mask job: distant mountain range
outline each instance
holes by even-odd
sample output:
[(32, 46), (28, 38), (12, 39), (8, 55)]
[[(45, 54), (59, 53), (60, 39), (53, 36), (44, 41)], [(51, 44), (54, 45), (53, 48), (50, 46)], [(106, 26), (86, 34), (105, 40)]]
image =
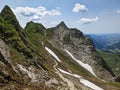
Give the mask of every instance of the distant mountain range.
[(94, 44), (97, 49), (108, 50), (116, 50), (114, 49), (118, 50), (116, 49), (120, 50), (120, 34), (87, 34), (86, 36), (92, 39)]

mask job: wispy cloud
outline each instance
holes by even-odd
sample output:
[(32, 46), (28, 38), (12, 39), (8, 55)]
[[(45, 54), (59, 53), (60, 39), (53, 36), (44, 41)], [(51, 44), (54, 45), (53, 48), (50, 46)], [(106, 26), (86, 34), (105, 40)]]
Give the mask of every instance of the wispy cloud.
[(96, 16), (95, 18), (81, 18), (79, 22), (82, 24), (89, 24), (95, 22), (99, 20), (99, 17)]
[(120, 9), (118, 9), (116, 10), (117, 14), (120, 14)]
[(75, 13), (88, 11), (88, 8), (86, 6), (79, 3), (76, 3), (72, 11)]
[(51, 22), (50, 25), (52, 27), (56, 26), (58, 23), (59, 22)]
[(32, 20), (40, 20), (40, 19), (45, 17), (48, 16), (57, 16), (61, 15), (61, 12), (56, 9), (51, 10), (47, 10), (45, 7), (41, 6), (40, 6), (36, 8), (28, 7), (17, 7), (14, 9), (13, 10), (16, 14), (23, 15), (21, 16), (27, 17)]

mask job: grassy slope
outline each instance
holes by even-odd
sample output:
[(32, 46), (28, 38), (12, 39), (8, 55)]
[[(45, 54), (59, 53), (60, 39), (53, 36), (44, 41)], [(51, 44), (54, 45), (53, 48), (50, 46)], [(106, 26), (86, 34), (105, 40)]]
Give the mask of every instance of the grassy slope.
[(116, 83), (112, 83), (104, 82), (102, 81), (97, 78), (93, 77), (93, 75), (92, 75), (86, 70), (80, 66), (78, 65), (80, 64), (76, 63), (73, 59), (71, 59), (69, 55), (68, 55), (62, 50), (55, 47), (53, 47), (51, 43), (48, 42), (50, 41), (46, 41), (46, 46), (48, 47), (56, 53), (58, 57), (62, 60), (62, 63), (59, 63), (58, 67), (64, 69), (65, 71), (69, 70), (73, 71), (72, 72), (84, 77), (85, 79), (89, 80), (99, 86), (105, 89), (106, 90), (119, 90), (120, 86), (120, 84), (115, 82)]
[[(120, 84), (115, 82), (116, 83), (112, 83), (104, 82), (92, 76), (90, 73), (80, 66), (79, 65), (79, 64), (74, 61), (74, 60), (70, 58), (70, 56), (65, 53), (66, 52), (62, 50), (56, 47), (54, 47), (51, 43), (50, 44), (48, 40), (46, 43), (46, 45), (52, 50), (53, 50), (62, 61), (63, 62), (58, 64), (60, 65), (57, 67), (59, 67), (67, 71), (67, 70), (71, 70), (72, 72), (84, 77), (85, 78), (88, 80), (89, 80), (99, 86), (105, 89), (106, 90), (119, 90), (120, 86)], [(47, 31), (47, 35), (46, 33), (48, 39), (54, 34), (52, 30), (50, 29), (48, 29)]]
[(116, 73), (120, 74), (120, 70), (118, 70), (116, 69), (119, 68), (120, 69), (120, 58), (119, 54), (117, 54), (110, 52), (105, 52), (101, 50), (97, 50), (100, 55), (104, 58), (110, 68), (112, 68), (113, 72)]

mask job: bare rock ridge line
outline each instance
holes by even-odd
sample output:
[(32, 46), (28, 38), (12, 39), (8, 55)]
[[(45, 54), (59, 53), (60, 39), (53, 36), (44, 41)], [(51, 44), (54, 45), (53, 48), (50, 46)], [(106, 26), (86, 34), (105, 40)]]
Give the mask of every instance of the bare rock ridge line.
[[(81, 31), (76, 29), (77, 28), (69, 28), (64, 24), (66, 23), (62, 22), (60, 24), (55, 27), (48, 29), (47, 32), (52, 32), (52, 33), (51, 37), (50, 34), (48, 40), (52, 42), (51, 43), (55, 46), (59, 48), (66, 49), (71, 52), (73, 56), (79, 60), (77, 61), (81, 60), (82, 62), (87, 64), (91, 66), (92, 67), (94, 72), (95, 72), (94, 77), (96, 73), (96, 75), (100, 78), (108, 81), (114, 81), (114, 76), (115, 76), (111, 69), (108, 66), (101, 56), (99, 56), (99, 55), (95, 49), (95, 48), (92, 41), (89, 38), (85, 37)], [(101, 72), (102, 71), (104, 72)]]

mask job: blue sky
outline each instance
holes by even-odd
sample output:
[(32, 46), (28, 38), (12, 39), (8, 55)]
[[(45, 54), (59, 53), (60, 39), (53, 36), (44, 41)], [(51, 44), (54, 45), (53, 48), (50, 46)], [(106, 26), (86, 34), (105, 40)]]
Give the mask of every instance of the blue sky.
[(61, 22), (62, 21), (64, 21), (68, 27), (72, 28), (76, 28), (80, 30), (84, 33), (92, 34), (95, 33), (103, 33), (101, 34), (108, 33), (120, 33), (120, 0), (0, 0), (0, 9), (1, 11), (4, 6), (5, 5), (9, 5), (12, 9), (16, 15), (22, 27), (25, 27), (26, 23), (32, 20), (32, 21), (36, 22), (41, 23), (47, 28), (55, 26)]

